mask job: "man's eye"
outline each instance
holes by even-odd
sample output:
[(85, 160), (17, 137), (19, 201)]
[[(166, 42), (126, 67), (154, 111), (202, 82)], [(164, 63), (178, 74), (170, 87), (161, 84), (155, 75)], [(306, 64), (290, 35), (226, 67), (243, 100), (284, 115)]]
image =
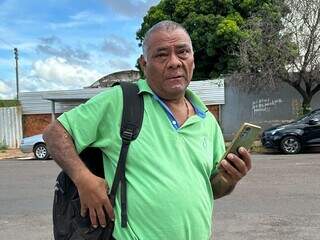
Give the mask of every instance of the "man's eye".
[(160, 53), (155, 56), (157, 57), (166, 57), (168, 55), (164, 53)]
[(186, 55), (191, 52), (190, 51), (189, 49), (188, 49), (182, 49), (178, 51), (178, 54), (181, 55)]

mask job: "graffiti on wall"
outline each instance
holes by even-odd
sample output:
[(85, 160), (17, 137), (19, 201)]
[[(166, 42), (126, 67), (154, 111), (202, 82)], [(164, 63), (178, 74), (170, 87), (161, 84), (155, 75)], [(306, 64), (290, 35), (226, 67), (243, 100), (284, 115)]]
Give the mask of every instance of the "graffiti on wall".
[(284, 102), (283, 101), (281, 98), (275, 99), (265, 98), (261, 98), (263, 99), (259, 99), (252, 102), (252, 110), (255, 115), (255, 113), (266, 112), (270, 112), (273, 107), (275, 107), (280, 104)]

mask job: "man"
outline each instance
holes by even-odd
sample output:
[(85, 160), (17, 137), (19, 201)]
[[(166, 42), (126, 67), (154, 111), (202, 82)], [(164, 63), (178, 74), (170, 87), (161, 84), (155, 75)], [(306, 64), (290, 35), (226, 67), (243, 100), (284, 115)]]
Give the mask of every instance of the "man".
[[(120, 203), (117, 197), (114, 212), (107, 196), (107, 188), (112, 184), (121, 146), (119, 131), (122, 109), (122, 93), (120, 87), (113, 87), (93, 98), (86, 103), (64, 114), (48, 127), (43, 136), (55, 161), (62, 167), (75, 183), (80, 195), (82, 215), (89, 214), (93, 227), (106, 226), (105, 211), (115, 221), (114, 238), (124, 240), (130, 239), (209, 240), (211, 233), (211, 216), (213, 208), (213, 200), (230, 193), (238, 182), (251, 168), (250, 154), (244, 149), (240, 148), (240, 157), (231, 154), (218, 165), (225, 150), (222, 134), (216, 120), (197, 96), (187, 88), (192, 78), (194, 67), (193, 49), (190, 37), (182, 26), (172, 21), (164, 21), (155, 25), (147, 32), (143, 45), (143, 55), (139, 61), (147, 79), (138, 81), (140, 92), (143, 96), (145, 105), (142, 129), (137, 139), (131, 143), (127, 157), (126, 172), (128, 207), (128, 228), (120, 228)], [(89, 145), (100, 148), (103, 152), (106, 181), (93, 175), (79, 159), (78, 154)]]

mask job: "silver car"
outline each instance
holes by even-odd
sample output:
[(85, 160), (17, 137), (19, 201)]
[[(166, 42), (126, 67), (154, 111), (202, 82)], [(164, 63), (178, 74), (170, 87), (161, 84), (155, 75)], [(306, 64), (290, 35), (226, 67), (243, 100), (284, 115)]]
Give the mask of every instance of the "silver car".
[(43, 139), (42, 134), (38, 134), (33, 136), (24, 138), (21, 140), (21, 144), (20, 148), (22, 152), (26, 153), (30, 153), (33, 152), (35, 156), (36, 159), (45, 160), (49, 158), (49, 153), (46, 145)]

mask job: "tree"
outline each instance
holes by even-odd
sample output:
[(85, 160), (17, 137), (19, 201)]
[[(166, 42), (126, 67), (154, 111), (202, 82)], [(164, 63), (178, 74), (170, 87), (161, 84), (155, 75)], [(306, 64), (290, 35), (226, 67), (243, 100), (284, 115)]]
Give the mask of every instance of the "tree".
[(248, 35), (247, 39), (242, 39), (239, 45), (239, 61), (241, 66), (238, 77), (239, 82), (244, 86), (254, 86), (259, 88), (266, 87), (276, 87), (279, 82), (285, 82), (297, 90), (303, 99), (302, 106), (302, 111), (304, 114), (311, 110), (310, 105), (313, 96), (320, 91), (320, 0), (287, 0), (283, 2), (283, 9), (288, 9), (287, 14), (280, 23), (269, 21), (262, 22), (260, 17), (253, 17), (245, 27), (253, 35)]
[(182, 24), (189, 33), (193, 43), (196, 67), (193, 79), (206, 79), (216, 77), (224, 73), (230, 73), (239, 67), (237, 53), (239, 49), (239, 44), (248, 34), (248, 30), (243, 28), (253, 15), (264, 8), (266, 14), (274, 15), (274, 11), (278, 11), (276, 0), (221, 0), (217, 1), (199, 0), (161, 0), (158, 5), (150, 8), (147, 14), (144, 18), (140, 28), (137, 33), (137, 40), (142, 44), (144, 36), (148, 29), (156, 23), (162, 20), (172, 20)]

